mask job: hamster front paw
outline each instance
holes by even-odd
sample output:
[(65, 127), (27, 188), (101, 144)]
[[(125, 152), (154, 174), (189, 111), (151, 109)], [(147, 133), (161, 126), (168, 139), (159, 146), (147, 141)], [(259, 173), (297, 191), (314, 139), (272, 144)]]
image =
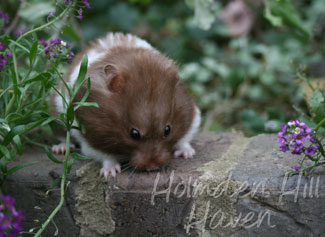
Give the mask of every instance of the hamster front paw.
[(109, 160), (105, 159), (103, 162), (103, 166), (100, 171), (100, 175), (105, 177), (105, 178), (107, 181), (111, 174), (113, 178), (114, 177), (115, 177), (117, 173), (121, 173), (121, 169), (120, 165), (117, 161), (113, 160)]
[(189, 143), (185, 143), (178, 147), (176, 151), (174, 152), (174, 156), (177, 157), (184, 157), (186, 159), (191, 158), (195, 155), (195, 151)]
[[(53, 145), (52, 148), (52, 150), (51, 148), (53, 154), (65, 154), (66, 150), (66, 144), (64, 143), (59, 143), (61, 144)], [(71, 149), (75, 149), (75, 145), (74, 144), (70, 144), (70, 147)]]

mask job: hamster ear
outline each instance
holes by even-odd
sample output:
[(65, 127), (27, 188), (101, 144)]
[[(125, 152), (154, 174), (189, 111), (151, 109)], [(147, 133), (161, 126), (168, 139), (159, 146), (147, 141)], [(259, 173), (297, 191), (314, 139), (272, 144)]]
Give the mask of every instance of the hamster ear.
[(120, 75), (118, 73), (115, 67), (111, 65), (106, 65), (108, 66), (105, 66), (104, 70), (106, 78), (107, 86), (108, 89), (113, 92), (120, 93), (123, 89), (125, 85), (125, 81), (123, 77)]

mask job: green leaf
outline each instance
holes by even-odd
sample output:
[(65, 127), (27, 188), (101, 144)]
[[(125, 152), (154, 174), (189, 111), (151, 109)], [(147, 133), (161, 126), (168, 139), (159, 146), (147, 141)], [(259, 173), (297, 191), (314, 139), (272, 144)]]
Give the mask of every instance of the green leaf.
[(15, 41), (10, 39), (9, 41), (13, 44), (17, 46), (27, 52), (28, 55), (30, 52), (28, 49), (19, 43), (18, 43)]
[(17, 135), (13, 137), (13, 140), (16, 145), (17, 151), (19, 155), (22, 155), (22, 147), (21, 140), (19, 135)]
[(11, 66), (10, 68), (11, 76), (13, 83), (14, 94), (19, 98), (20, 96), (20, 92), (18, 88), (18, 83), (15, 71), (13, 67)]
[(72, 124), (74, 120), (74, 108), (73, 104), (70, 104), (67, 110), (67, 119), (70, 124)]
[(313, 92), (313, 93), (311, 98), (309, 102), (309, 104), (311, 108), (315, 108), (319, 106), (319, 104), (324, 102), (325, 100), (323, 95), (321, 91), (317, 89)]
[(270, 9), (269, 4), (266, 3), (268, 2), (265, 2), (264, 17), (274, 26), (278, 27), (283, 26), (283, 22), (281, 17), (276, 16), (272, 14)]
[(32, 101), (24, 106), (26, 108), (33, 105), (38, 104), (45, 99), (43, 98), (39, 98), (37, 99), (33, 101)]
[(88, 78), (87, 90), (80, 102), (85, 102), (88, 97), (90, 93), (91, 85), (91, 81), (89, 77)]
[(19, 134), (19, 135), (21, 134), (28, 129), (26, 125), (19, 125), (15, 127), (5, 136), (5, 137), (2, 143), (5, 146), (9, 145), (9, 144), (16, 135)]
[(57, 119), (56, 117), (50, 117), (44, 121), (40, 126), (44, 126), (54, 121), (54, 120), (58, 120)]
[(38, 46), (38, 41), (36, 40), (33, 44), (30, 50), (29, 58), (30, 62), (30, 65), (32, 65), (35, 58), (37, 54)]
[(34, 77), (30, 79), (23, 82), (24, 87), (25, 85), (33, 82), (38, 81), (48, 80), (51, 76), (52, 75), (48, 72), (43, 72)]
[(11, 149), (10, 152), (10, 157), (9, 161), (13, 160), (16, 156), (17, 154), (16, 149)]
[(309, 39), (311, 35), (309, 29), (305, 26), (303, 22), (297, 13), (290, 0), (265, 0), (265, 4), (266, 6), (264, 14), (267, 20), (268, 19), (273, 25), (277, 26), (281, 26), (284, 24), (297, 30), (306, 38)]
[(72, 166), (74, 162), (74, 158), (71, 158), (69, 161), (67, 169), (67, 174), (69, 174), (71, 170)]
[(19, 134), (24, 134), (37, 127), (41, 125), (46, 119), (47, 118), (44, 118), (39, 120), (28, 124), (29, 126), (22, 132)]
[(76, 82), (74, 86), (73, 93), (73, 97), (75, 96), (80, 89), (82, 85), (85, 81), (85, 77), (87, 72), (88, 58), (89, 57), (85, 54), (82, 59), (78, 76)]
[(98, 104), (95, 102), (77, 102), (73, 103), (79, 106), (76, 106), (74, 110), (76, 111), (80, 106), (93, 106), (97, 108), (99, 108)]
[(2, 145), (0, 145), (0, 151), (3, 155), (9, 159), (11, 158), (10, 153), (6, 146)]
[(194, 5), (194, 18), (193, 20), (195, 24), (199, 27), (204, 30), (209, 30), (212, 24), (215, 20), (219, 13), (221, 9), (220, 3), (216, 1), (212, 0), (194, 0), (185, 2), (189, 5), (187, 6), (193, 7)]
[(56, 163), (60, 164), (64, 162), (59, 160), (50, 152), (50, 151), (48, 147), (45, 147), (45, 150), (47, 155), (50, 159), (51, 160), (55, 163)]
[(87, 157), (74, 152), (72, 153), (71, 154), (71, 155), (74, 159), (82, 161), (91, 160), (91, 159)]
[(58, 187), (58, 183), (61, 181), (61, 177), (57, 177), (59, 178), (56, 178), (51, 186), (53, 188), (54, 188)]
[(12, 168), (7, 171), (6, 175), (9, 175), (25, 167), (36, 164), (38, 162), (34, 161), (31, 161), (33, 162), (28, 162), (22, 163)]
[(11, 130), (11, 129), (6, 120), (2, 120), (1, 122), (0, 120), (0, 129), (2, 129), (8, 132)]

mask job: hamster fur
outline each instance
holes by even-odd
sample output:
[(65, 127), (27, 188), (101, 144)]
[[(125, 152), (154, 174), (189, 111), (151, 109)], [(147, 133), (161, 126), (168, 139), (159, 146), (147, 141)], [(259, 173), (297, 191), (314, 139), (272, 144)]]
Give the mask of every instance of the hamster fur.
[[(87, 75), (91, 80), (91, 91), (87, 101), (98, 103), (99, 107), (80, 107), (76, 112), (76, 116), (87, 132), (83, 135), (79, 130), (73, 129), (71, 133), (74, 139), (80, 144), (82, 153), (89, 157), (102, 162), (103, 166), (100, 173), (107, 178), (121, 172), (120, 161), (126, 157), (134, 167), (141, 169), (154, 170), (167, 163), (173, 153), (175, 157), (182, 156), (186, 159), (196, 154), (190, 143), (200, 124), (200, 111), (187, 93), (178, 75), (178, 71), (173, 61), (153, 48), (149, 43), (131, 34), (113, 33), (108, 33), (106, 37), (98, 39), (86, 49), (77, 55), (71, 68), (66, 77), (71, 86), (75, 84), (79, 71), (81, 59), (84, 54), (88, 54), (88, 68)], [(62, 98), (54, 93), (52, 97), (53, 105), (58, 113), (63, 113)], [(81, 88), (74, 101), (80, 101), (87, 89), (87, 82)], [(52, 151), (58, 153), (64, 150), (64, 146), (57, 145), (52, 147)]]

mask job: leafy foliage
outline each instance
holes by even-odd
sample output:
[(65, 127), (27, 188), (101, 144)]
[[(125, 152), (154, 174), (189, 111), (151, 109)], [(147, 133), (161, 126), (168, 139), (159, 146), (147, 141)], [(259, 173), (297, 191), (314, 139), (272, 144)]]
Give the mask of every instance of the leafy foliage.
[[(247, 10), (241, 23), (248, 17), (253, 23), (244, 34), (232, 35), (233, 25), (227, 23), (224, 18), (225, 11), (230, 5), (229, 1), (206, 1), (198, 0), (176, 1), (154, 1), (148, 3), (129, 1), (103, 1), (93, 0), (94, 6), (81, 26), (83, 38), (87, 41), (104, 34), (108, 29), (114, 31), (132, 32), (146, 39), (156, 47), (177, 61), (180, 67), (180, 75), (202, 110), (205, 118), (203, 128), (209, 130), (224, 130), (233, 127), (244, 130), (247, 135), (252, 135), (264, 132), (274, 132), (278, 130), (283, 122), (296, 117), (298, 113), (291, 105), (298, 105), (306, 111), (307, 107), (296, 76), (296, 71), (304, 71), (310, 73), (309, 67), (324, 58), (325, 52), (322, 46), (325, 30), (321, 23), (325, 16), (321, 10), (322, 0), (318, 0), (310, 2), (304, 1), (244, 1)], [(249, 119), (242, 111), (251, 111), (257, 119)], [(275, 26), (269, 21), (270, 17), (278, 19), (282, 23)], [(254, 126), (255, 121), (263, 122), (263, 126)], [(265, 8), (264, 14), (259, 10)], [(116, 19), (116, 15), (123, 16)]]

